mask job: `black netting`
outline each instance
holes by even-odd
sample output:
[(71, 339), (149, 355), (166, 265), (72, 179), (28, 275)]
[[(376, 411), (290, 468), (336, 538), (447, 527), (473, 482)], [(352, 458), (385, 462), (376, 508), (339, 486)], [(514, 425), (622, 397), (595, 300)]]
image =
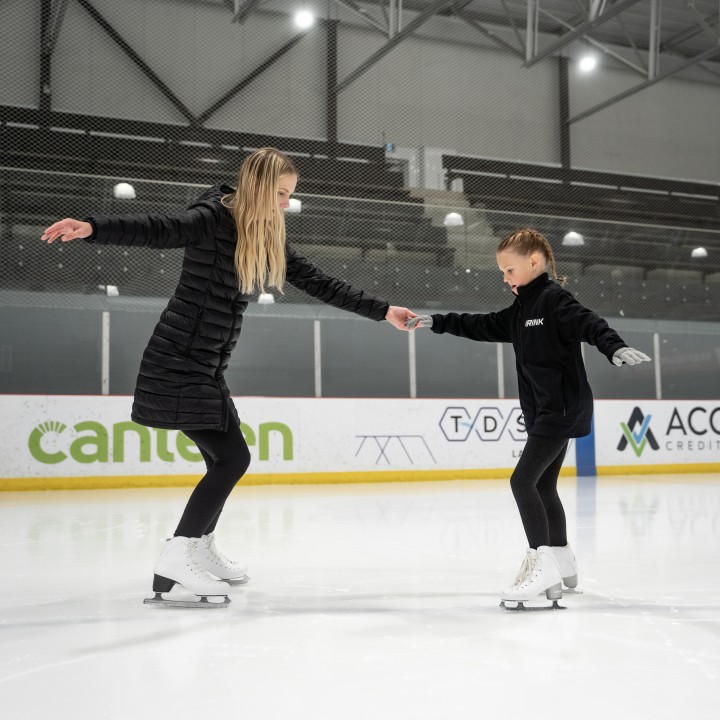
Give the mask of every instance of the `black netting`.
[[(543, 98), (556, 90), (555, 71), (522, 76), (525, 114), (512, 111), (513, 87), (486, 97), (495, 109), (493, 122), (478, 128), (470, 95), (457, 92), (467, 71), (462, 61), (451, 66), (436, 62), (451, 47), (455, 59), (472, 61), (478, 50), (445, 30), (447, 18), (436, 19), (440, 41), (408, 35), (389, 56), (351, 78), (389, 39), (337, 3), (304, 39), (288, 26), (287, 3), (130, 2), (122, 15), (115, 3), (77, 2), (2, 3), (0, 19), (7, 33), (17, 27), (18, 48), (23, 37), (34, 37), (34, 50), (5, 56), (0, 107), (0, 224), (3, 256), (0, 289), (60, 305), (63, 295), (98, 296), (114, 286), (123, 297), (156, 298), (171, 295), (180, 270), (180, 252), (97, 248), (79, 242), (47, 246), (39, 241), (42, 229), (57, 218), (91, 213), (168, 212), (186, 207), (208, 184), (232, 183), (241, 160), (254, 148), (272, 144), (291, 155), (299, 167), (301, 211), (287, 214), (289, 241), (327, 272), (397, 303), (419, 309), (494, 309), (511, 301), (495, 264), (495, 248), (505, 233), (519, 226), (535, 226), (549, 238), (569, 288), (584, 302), (606, 316), (720, 320), (717, 288), (720, 275), (720, 196), (717, 184), (616, 172), (562, 168), (528, 140), (539, 124), (555, 122), (555, 107)], [(519, 69), (519, 58), (488, 41), (482, 69), (487, 82)], [(275, 300), (278, 306), (313, 302), (289, 288)], [(427, 146), (465, 148), (465, 153), (434, 151), (432, 166)], [(504, 43), (516, 43), (511, 25), (497, 30)], [(400, 152), (388, 142), (398, 137), (417, 155)], [(382, 25), (385, 6), (374, 4), (369, 15)], [(116, 185), (131, 183), (133, 198), (120, 197)], [(456, 3), (458, 11), (478, 10), (481, 3)], [(327, 70), (334, 52), (337, 70)], [(186, 67), (193, 77), (181, 83)]]

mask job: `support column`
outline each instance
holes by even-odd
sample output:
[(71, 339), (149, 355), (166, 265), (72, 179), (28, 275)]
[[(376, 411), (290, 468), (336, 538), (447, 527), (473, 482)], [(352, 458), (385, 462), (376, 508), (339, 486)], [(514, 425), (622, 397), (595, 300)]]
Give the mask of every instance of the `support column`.
[(338, 20), (329, 19), (326, 21), (327, 55), (326, 61), (327, 69), (326, 117), (326, 130), (327, 140), (331, 145), (331, 156), (336, 157), (335, 147), (338, 141), (337, 122), (337, 106), (338, 102), (337, 81), (337, 36)]
[(561, 166), (564, 171), (570, 171), (571, 167), (571, 153), (570, 130), (569, 115), (570, 117), (569, 100), (569, 58), (560, 56), (558, 60), (559, 96), (559, 130)]
[(40, 74), (39, 101), (38, 106), (42, 117), (44, 126), (49, 125), (49, 120), (45, 121), (48, 118), (52, 108), (51, 95), (52, 97), (51, 74), (51, 48), (47, 41), (52, 20), (52, 0), (41, 0), (41, 15), (40, 19), (41, 23), (40, 42)]

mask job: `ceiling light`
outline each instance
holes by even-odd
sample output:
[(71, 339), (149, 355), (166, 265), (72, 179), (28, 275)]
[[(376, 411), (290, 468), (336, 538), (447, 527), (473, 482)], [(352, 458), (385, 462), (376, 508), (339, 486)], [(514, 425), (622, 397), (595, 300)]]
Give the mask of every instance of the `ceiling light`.
[(708, 254), (707, 250), (703, 247), (697, 247), (692, 250), (691, 255), (692, 258), (707, 258)]
[(597, 59), (593, 54), (588, 54), (581, 57), (578, 64), (579, 68), (582, 72), (591, 72), (596, 68), (597, 64)]
[(289, 201), (289, 206), (285, 210), (286, 213), (300, 213), (302, 209), (302, 200), (295, 198), (291, 198)]
[(577, 247), (585, 245), (583, 236), (579, 233), (574, 231), (570, 231), (566, 233), (562, 241), (562, 245), (568, 247)]
[(301, 29), (306, 29), (310, 27), (314, 22), (314, 17), (311, 11), (305, 10), (301, 10), (296, 13), (294, 17), (294, 21), (297, 27)]
[(448, 212), (443, 221), (443, 225), (448, 226), (464, 226), (464, 220), (461, 214), (457, 212)]
[(113, 189), (113, 196), (117, 199), (136, 199), (136, 193), (134, 188), (131, 184), (124, 182), (120, 182), (115, 185)]

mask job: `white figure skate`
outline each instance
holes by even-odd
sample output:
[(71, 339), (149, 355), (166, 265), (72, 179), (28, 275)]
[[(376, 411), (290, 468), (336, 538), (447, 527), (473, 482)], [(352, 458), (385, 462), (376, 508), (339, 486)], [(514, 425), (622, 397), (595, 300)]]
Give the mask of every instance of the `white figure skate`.
[(247, 565), (236, 561), (231, 560), (217, 550), (214, 532), (202, 536), (196, 543), (192, 558), (207, 572), (231, 585), (240, 585), (248, 582)]
[[(168, 540), (155, 567), (153, 586), (154, 598), (145, 598), (144, 603), (166, 607), (201, 608), (216, 608), (227, 607), (230, 602), (228, 597), (229, 585), (220, 581), (209, 573), (194, 559), (195, 547), (199, 539), (177, 536)], [(200, 601), (184, 600), (171, 600), (163, 598), (162, 594), (170, 591), (177, 584), (200, 597)], [(209, 600), (209, 598), (223, 598), (220, 600)]]
[[(536, 550), (531, 548), (527, 549), (525, 558), (514, 583), (502, 593), (500, 606), (508, 610), (545, 610), (566, 609), (557, 603), (562, 597), (562, 578), (552, 550), (547, 546), (541, 546)], [(546, 598), (552, 601), (552, 605), (547, 605), (536, 607), (526, 607), (524, 603), (533, 600), (541, 593), (545, 593)], [(506, 602), (514, 602), (515, 606), (508, 606)]]
[(551, 549), (559, 568), (564, 586), (563, 591), (564, 594), (582, 594), (582, 591), (577, 590), (578, 580), (578, 568), (576, 559), (570, 544), (563, 546), (552, 546)]

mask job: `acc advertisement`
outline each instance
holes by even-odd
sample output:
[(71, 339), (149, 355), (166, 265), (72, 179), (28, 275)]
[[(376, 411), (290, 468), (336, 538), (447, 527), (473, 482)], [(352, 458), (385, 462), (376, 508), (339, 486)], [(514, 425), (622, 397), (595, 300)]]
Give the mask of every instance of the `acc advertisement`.
[(630, 472), (635, 468), (648, 468), (662, 473), (663, 466), (674, 471), (720, 470), (720, 401), (653, 401), (649, 400), (621, 401), (604, 400), (595, 402), (595, 448), (597, 469), (625, 469)]
[[(376, 473), (379, 479), (392, 479), (396, 473), (431, 473), (443, 478), (443, 470), (462, 478), (468, 471), (481, 471), (477, 476), (490, 476), (495, 469), (506, 470), (515, 466), (527, 436), (518, 404), (512, 400), (385, 400), (254, 398), (235, 398), (242, 422), (241, 429), (253, 455), (249, 475), (333, 474), (336, 480), (351, 480), (354, 473)], [(145, 476), (194, 476), (203, 472), (203, 461), (195, 445), (181, 432), (148, 428), (130, 422), (131, 398), (122, 396), (20, 396), (0, 395), (0, 478), (33, 478)], [(574, 466), (574, 454), (570, 452), (567, 463)]]

